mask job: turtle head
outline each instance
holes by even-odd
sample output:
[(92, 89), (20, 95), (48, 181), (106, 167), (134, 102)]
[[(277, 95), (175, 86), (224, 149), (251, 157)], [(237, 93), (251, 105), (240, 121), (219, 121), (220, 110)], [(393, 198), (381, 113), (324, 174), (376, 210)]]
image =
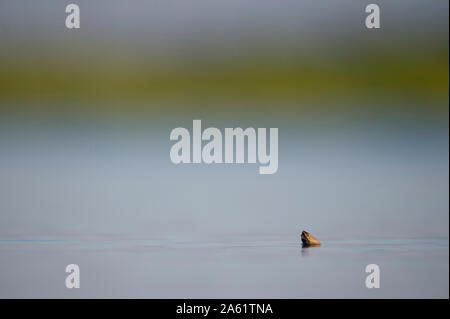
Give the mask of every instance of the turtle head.
[(307, 242), (310, 240), (311, 235), (307, 232), (303, 230), (301, 234), (301, 237), (302, 241)]
[(302, 231), (301, 235), (301, 239), (303, 243), (303, 244), (308, 245), (320, 245), (320, 243), (314, 236), (309, 233), (305, 231)]

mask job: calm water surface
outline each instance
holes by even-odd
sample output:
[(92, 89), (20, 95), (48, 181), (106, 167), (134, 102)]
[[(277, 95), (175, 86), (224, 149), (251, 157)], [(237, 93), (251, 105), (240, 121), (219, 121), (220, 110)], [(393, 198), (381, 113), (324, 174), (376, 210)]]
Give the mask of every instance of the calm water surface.
[[(297, 241), (284, 238), (271, 240), (175, 241), (151, 239), (115, 240), (0, 240), (0, 298), (36, 297), (41, 298), (57, 297), (62, 298), (78, 297), (99, 298), (312, 298), (345, 298), (349, 297), (366, 298), (448, 298), (449, 287), (448, 264), (449, 259), (448, 240), (413, 240), (324, 241), (321, 247), (303, 248)], [(82, 288), (69, 290), (65, 286), (65, 265), (76, 262), (80, 267)], [(365, 285), (365, 266), (372, 263), (379, 264), (381, 273), (381, 289), (367, 289)]]

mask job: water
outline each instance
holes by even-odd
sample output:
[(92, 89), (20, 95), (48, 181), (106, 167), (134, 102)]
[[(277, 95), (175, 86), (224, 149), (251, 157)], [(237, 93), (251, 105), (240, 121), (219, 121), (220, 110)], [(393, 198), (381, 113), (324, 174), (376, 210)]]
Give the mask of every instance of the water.
[[(448, 298), (449, 285), (448, 268), (448, 240), (384, 240), (324, 241), (320, 247), (302, 248), (298, 241), (285, 238), (230, 240), (199, 240), (193, 241), (154, 239), (140, 239), (124, 240), (114, 238), (109, 239), (71, 240), (0, 240), (0, 257), (2, 268), (0, 279), (0, 297), (5, 298)], [(365, 266), (372, 263), (378, 264), (380, 268), (381, 288), (368, 290), (365, 285)], [(80, 266), (80, 289), (66, 289), (65, 284), (65, 266), (73, 262)]]
[[(408, 128), (401, 134), (395, 129), (388, 137), (365, 135), (362, 129), (340, 134), (333, 130), (322, 138), (309, 130), (280, 128), (280, 164), (278, 173), (268, 176), (259, 175), (256, 165), (173, 165), (169, 158), (170, 141), (168, 137), (171, 128), (190, 121), (174, 121), (173, 125), (144, 132), (121, 130), (79, 129), (70, 134), (65, 130), (15, 130), (6, 128), (0, 142), (0, 296), (6, 298), (256, 298), (448, 298), (448, 130), (430, 133)], [(79, 264), (81, 272), (81, 289), (65, 288), (66, 265)], [(365, 267), (369, 264), (379, 264), (381, 273), (381, 289), (367, 289)], [(311, 233), (323, 243), (319, 248), (301, 248), (299, 235), (303, 229)], [(325, 134), (323, 126), (317, 125), (320, 134)]]

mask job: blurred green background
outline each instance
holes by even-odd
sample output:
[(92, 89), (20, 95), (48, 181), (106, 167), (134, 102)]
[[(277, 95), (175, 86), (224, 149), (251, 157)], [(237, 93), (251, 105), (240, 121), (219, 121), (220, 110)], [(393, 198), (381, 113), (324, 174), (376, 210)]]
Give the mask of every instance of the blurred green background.
[(141, 115), (149, 112), (155, 115), (189, 109), (199, 113), (206, 106), (210, 111), (238, 113), (261, 111), (289, 116), (309, 111), (320, 105), (321, 112), (361, 110), (375, 106), (381, 112), (392, 112), (396, 106), (408, 113), (418, 108), (432, 116), (443, 117), (448, 113), (448, 18), (446, 1), (439, 1), (430, 9), (421, 1), (411, 1), (406, 4), (382, 2), (382, 29), (367, 30), (364, 24), (366, 2), (288, 1), (278, 5), (267, 1), (256, 3), (250, 1), (210, 4), (204, 1), (172, 2), (167, 3), (136, 1), (126, 5), (116, 1), (105, 3), (80, 1), (82, 26), (78, 31), (65, 29), (64, 4), (51, 1), (22, 4), (6, 1), (1, 4), (0, 95), (0, 104), (2, 112), (15, 113), (21, 111), (49, 115), (66, 111), (70, 114), (85, 111), (92, 115)]

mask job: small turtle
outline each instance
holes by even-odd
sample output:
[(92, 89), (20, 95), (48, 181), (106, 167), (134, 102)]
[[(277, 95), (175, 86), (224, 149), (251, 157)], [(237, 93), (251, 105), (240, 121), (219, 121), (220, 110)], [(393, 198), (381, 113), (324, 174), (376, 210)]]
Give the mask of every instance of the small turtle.
[(320, 242), (313, 236), (309, 233), (305, 231), (302, 231), (301, 235), (301, 239), (303, 243), (303, 245), (317, 246), (320, 245)]

